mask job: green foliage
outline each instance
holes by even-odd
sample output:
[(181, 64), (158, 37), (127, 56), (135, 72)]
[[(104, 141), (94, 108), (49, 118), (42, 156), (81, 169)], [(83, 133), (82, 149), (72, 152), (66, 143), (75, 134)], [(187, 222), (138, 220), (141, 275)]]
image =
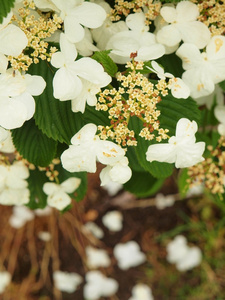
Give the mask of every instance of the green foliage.
[(0, 0), (0, 25), (2, 22), (4, 17), (6, 17), (11, 10), (11, 8), (15, 7), (14, 6), (15, 0)]
[(12, 130), (12, 136), (14, 145), (21, 155), (31, 163), (35, 165), (44, 167), (49, 165), (54, 157), (56, 152), (57, 146), (57, 142), (49, 138), (39, 130), (35, 123), (33, 119), (25, 122), (23, 126), (17, 129)]
[(180, 172), (178, 176), (178, 187), (179, 193), (181, 198), (184, 198), (185, 197), (187, 192), (189, 188), (189, 186), (187, 182), (188, 177), (189, 179), (188, 172), (187, 174), (188, 169), (184, 169), (180, 170)]
[(171, 54), (162, 56), (162, 57), (157, 60), (157, 62), (161, 64), (166, 72), (172, 73), (175, 77), (181, 77), (181, 76), (184, 71), (182, 67), (182, 62), (180, 58), (173, 53)]
[(132, 170), (132, 176), (130, 180), (128, 182), (124, 184), (124, 188), (138, 197), (145, 197), (150, 196), (156, 193), (161, 187), (163, 185), (164, 179), (157, 179), (153, 177), (150, 173), (144, 172), (137, 172)]
[(101, 63), (104, 68), (105, 72), (107, 72), (110, 76), (114, 77), (117, 71), (118, 71), (118, 67), (117, 66), (113, 61), (108, 55), (110, 52), (110, 50), (106, 50), (104, 51), (99, 51), (95, 52), (93, 56), (91, 57), (94, 59), (100, 63)]
[(46, 181), (48, 181), (47, 176), (46, 178), (45, 172), (37, 170), (32, 170), (30, 171), (30, 175), (27, 181), (28, 181), (28, 185), (30, 192), (30, 201), (28, 205), (26, 205), (32, 209), (43, 208), (46, 206), (47, 202), (47, 196), (43, 191), (43, 186)]

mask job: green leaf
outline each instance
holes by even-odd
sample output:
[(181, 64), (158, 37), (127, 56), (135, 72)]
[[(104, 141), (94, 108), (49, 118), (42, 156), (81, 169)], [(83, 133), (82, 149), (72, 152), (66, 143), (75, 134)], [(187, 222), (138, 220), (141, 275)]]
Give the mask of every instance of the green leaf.
[(30, 175), (27, 181), (28, 181), (28, 185), (30, 192), (30, 202), (26, 205), (32, 209), (43, 208), (46, 206), (47, 202), (47, 196), (43, 191), (43, 187), (44, 183), (48, 181), (47, 176), (46, 178), (45, 172), (37, 170), (30, 170)]
[(225, 90), (225, 80), (221, 82), (220, 81), (219, 85), (223, 90), (224, 92)]
[(109, 56), (110, 50), (107, 50), (103, 51), (99, 51), (95, 52), (93, 56), (92, 55), (92, 59), (94, 59), (100, 63), (101, 63), (104, 68), (105, 72), (106, 72), (111, 76), (113, 77), (116, 73), (118, 71), (118, 67), (117, 66)]
[(180, 58), (174, 53), (173, 54), (165, 55), (158, 59), (157, 62), (162, 65), (166, 73), (167, 72), (171, 73), (176, 77), (181, 77), (184, 71), (182, 67), (182, 62)]
[(132, 170), (132, 176), (130, 180), (128, 182), (124, 184), (124, 188), (138, 197), (145, 197), (150, 196), (156, 193), (161, 187), (163, 185), (164, 179), (157, 179), (153, 177), (150, 173), (144, 172), (137, 172)]
[(189, 184), (187, 183), (187, 179), (189, 178), (188, 174), (188, 170), (186, 167), (185, 169), (181, 169), (178, 176), (178, 187), (179, 193), (182, 199), (183, 198), (186, 196), (186, 195), (189, 188)]
[(16, 148), (21, 155), (31, 163), (35, 165), (44, 167), (49, 165), (54, 157), (56, 152), (57, 146), (57, 142), (49, 138), (40, 131), (36, 125), (33, 119), (32, 119), (24, 123), (24, 125), (20, 128), (12, 130), (12, 134), (13, 142)]
[(0, 25), (2, 22), (4, 17), (6, 17), (11, 10), (11, 8), (15, 7), (14, 6), (15, 0), (0, 0)]

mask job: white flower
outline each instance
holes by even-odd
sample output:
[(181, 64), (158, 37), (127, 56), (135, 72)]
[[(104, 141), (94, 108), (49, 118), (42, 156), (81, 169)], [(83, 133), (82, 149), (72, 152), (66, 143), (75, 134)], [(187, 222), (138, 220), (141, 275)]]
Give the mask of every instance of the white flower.
[(146, 284), (138, 283), (132, 289), (132, 297), (128, 299), (130, 300), (154, 300), (151, 289)]
[(90, 232), (96, 237), (99, 239), (103, 238), (104, 237), (104, 233), (102, 229), (93, 222), (87, 222), (84, 226), (85, 229)]
[(35, 215), (39, 217), (43, 217), (48, 216), (52, 214), (52, 208), (48, 206), (47, 206), (43, 209), (38, 209), (34, 210)]
[(93, 43), (93, 41), (91, 33), (89, 29), (88, 28), (84, 28), (85, 32), (84, 38), (79, 42), (77, 43), (75, 43), (76, 48), (81, 55), (84, 56), (90, 56), (92, 55), (94, 51), (99, 51), (99, 50)]
[(167, 250), (168, 256), (167, 254), (167, 259), (170, 263), (174, 263), (176, 264), (176, 268), (180, 271), (186, 271), (191, 269), (197, 266), (201, 263), (202, 258), (202, 254), (200, 249), (196, 246), (190, 247), (187, 245), (187, 241), (185, 237), (181, 235), (177, 235), (176, 238), (167, 245)]
[(110, 266), (111, 262), (111, 261), (106, 251), (102, 249), (97, 249), (90, 246), (89, 246), (85, 249), (87, 260), (87, 265), (89, 268), (93, 268), (106, 267)]
[(139, 12), (137, 13), (128, 15), (126, 19), (126, 23), (130, 30), (127, 30), (117, 33), (111, 37), (107, 44), (106, 49), (112, 49), (110, 55), (116, 63), (124, 64), (131, 59), (129, 55), (137, 52), (137, 56), (133, 59), (138, 60), (146, 61), (156, 59), (164, 55), (165, 53), (165, 49), (163, 45), (157, 43), (155, 37), (153, 33), (148, 32), (149, 27), (145, 25), (145, 16), (143, 12)]
[(12, 141), (11, 132), (7, 130), (3, 129), (5, 128), (0, 127), (0, 151), (3, 152), (7, 153), (11, 153), (15, 151), (15, 148)]
[(109, 278), (105, 277), (100, 271), (90, 271), (86, 273), (86, 280), (87, 282), (84, 287), (84, 299), (89, 300), (97, 300), (102, 297), (109, 297), (113, 295), (117, 292), (118, 288), (118, 284), (116, 280)]
[(175, 199), (173, 195), (168, 195), (164, 196), (164, 195), (160, 193), (156, 195), (155, 200), (156, 208), (160, 210), (165, 209), (163, 208), (169, 207), (173, 205), (175, 201)]
[(220, 135), (225, 136), (225, 106), (223, 105), (217, 105), (214, 110), (215, 117), (217, 118), (220, 123), (218, 126), (218, 131)]
[(53, 278), (55, 287), (59, 290), (64, 292), (71, 293), (75, 292), (82, 281), (82, 277), (78, 274), (73, 272), (70, 273), (61, 271), (58, 270), (53, 273)]
[(26, 204), (30, 201), (29, 200), (30, 193), (28, 188), (28, 184), (26, 180), (29, 176), (29, 172), (28, 168), (24, 165), (22, 161), (18, 162), (14, 162), (13, 165), (0, 165), (0, 203), (4, 205), (21, 205)]
[(130, 180), (131, 176), (132, 176), (132, 172), (129, 166), (128, 165), (129, 161), (128, 161), (127, 157), (122, 157), (120, 160), (113, 164), (106, 167), (100, 172), (101, 186), (103, 186), (107, 184), (112, 181), (121, 184), (123, 184)]
[(112, 231), (116, 232), (121, 230), (123, 226), (123, 216), (121, 212), (117, 211), (111, 211), (107, 213), (102, 217), (102, 221), (105, 227), (106, 227), (111, 231)]
[(70, 194), (74, 192), (79, 186), (81, 182), (81, 178), (71, 177), (66, 180), (60, 184), (52, 183), (53, 182), (48, 182), (44, 184), (43, 189), (44, 193), (48, 195), (47, 200), (47, 202), (49, 206), (57, 208), (58, 210), (62, 210), (68, 206), (71, 202), (71, 197), (67, 194)]
[(96, 171), (96, 160), (104, 164), (113, 164), (120, 160), (125, 154), (125, 151), (119, 146), (112, 142), (100, 140), (99, 136), (95, 135), (97, 130), (97, 126), (91, 123), (89, 123), (82, 127), (81, 130), (74, 135), (71, 140), (72, 145), (68, 146), (70, 147), (62, 153), (61, 158), (62, 164), (65, 169), (71, 172), (78, 172), (85, 171), (93, 173), (97, 172)]
[(206, 96), (195, 98), (193, 98), (199, 106), (200, 105), (206, 105), (207, 109), (210, 110), (215, 101), (217, 105), (223, 105), (224, 101), (224, 95), (223, 91), (217, 83), (215, 86), (215, 87), (214, 91), (210, 94)]
[(7, 55), (15, 56), (15, 57), (20, 55), (23, 50), (27, 45), (28, 44), (28, 40), (24, 32), (18, 27), (14, 25), (9, 23), (14, 13), (10, 12), (7, 16), (7, 17), (3, 18), (3, 22), (0, 25), (0, 42), (1, 40), (0, 47), (0, 53)]
[(64, 22), (64, 27), (66, 36), (72, 43), (76, 43), (82, 40), (85, 34), (83, 26), (90, 28), (96, 28), (100, 27), (103, 23), (106, 17), (106, 13), (104, 9), (100, 6), (94, 3), (86, 2), (82, 0), (75, 1), (71, 1), (51, 0), (60, 11), (60, 16)]
[(0, 294), (1, 294), (5, 291), (6, 287), (10, 284), (11, 280), (11, 274), (9, 272), (5, 271), (1, 271), (0, 274)]
[(182, 1), (177, 4), (176, 9), (172, 6), (163, 6), (160, 11), (161, 15), (167, 23), (167, 24), (157, 31), (156, 35), (158, 42), (164, 44), (169, 47), (175, 46), (182, 40), (186, 42), (195, 44), (200, 49), (205, 47), (208, 42), (210, 38), (210, 32), (207, 26), (201, 22), (197, 20), (199, 13), (198, 6), (189, 1)]
[(169, 87), (171, 90), (172, 95), (176, 98), (183, 98), (185, 99), (189, 97), (190, 95), (190, 90), (188, 86), (184, 83), (182, 79), (174, 77), (171, 73), (165, 73), (164, 70), (157, 62), (153, 61), (151, 63), (152, 67), (148, 67), (148, 66), (146, 67), (152, 71), (152, 72), (157, 74), (158, 78), (163, 79), (170, 78), (169, 83)]
[(195, 133), (197, 132), (197, 124), (195, 121), (191, 121), (185, 118), (181, 118), (178, 122), (176, 126), (176, 135), (170, 138), (167, 144), (165, 143), (150, 145), (146, 153), (147, 160), (151, 162), (155, 160), (160, 162), (175, 163), (176, 168), (184, 168), (192, 166), (204, 160), (202, 156), (205, 148), (205, 142), (200, 142), (196, 143)]
[(46, 85), (45, 81), (41, 76), (37, 76), (28, 74), (22, 75), (19, 71), (15, 71), (9, 68), (6, 73), (0, 75), (0, 126), (1, 126), (7, 129), (12, 129), (17, 128), (22, 126), (25, 121), (31, 119), (35, 111), (35, 102), (33, 96), (40, 95), (43, 91)]
[(52, 238), (51, 234), (49, 232), (45, 231), (42, 231), (38, 232), (38, 238), (43, 241), (46, 242), (50, 241)]
[(130, 241), (124, 244), (117, 244), (114, 248), (114, 255), (116, 258), (118, 262), (118, 265), (120, 269), (125, 270), (129, 269), (131, 267), (135, 267), (141, 264), (146, 261), (146, 257), (145, 254), (140, 251), (140, 248), (138, 244), (134, 241)]
[(13, 213), (10, 217), (9, 220), (9, 224), (14, 228), (18, 229), (22, 227), (26, 224), (26, 222), (30, 221), (34, 219), (34, 214), (30, 209), (25, 206), (14, 206), (13, 209)]
[[(74, 45), (70, 42), (68, 40), (65, 34), (61, 33), (60, 38), (60, 49), (62, 50), (57, 52), (52, 55), (51, 64), (55, 67), (60, 69), (56, 71), (53, 80), (53, 91), (54, 97), (62, 101), (70, 100), (74, 99), (73, 108), (74, 111), (84, 111), (86, 100), (91, 105), (95, 105), (96, 99), (92, 92), (97, 93), (101, 87), (110, 84), (111, 78), (104, 70), (101, 64), (94, 60), (88, 57), (82, 58), (76, 61), (75, 60), (77, 56), (77, 51)], [(86, 97), (83, 99), (83, 103), (75, 103), (82, 101), (82, 97)], [(87, 90), (91, 89), (90, 94)], [(87, 86), (84, 85), (87, 81)], [(90, 86), (89, 83), (93, 85), (94, 86)]]
[(215, 84), (220, 82), (225, 79), (225, 36), (213, 36), (207, 46), (206, 51), (201, 53), (195, 44), (183, 43), (176, 53), (183, 61), (183, 67), (186, 71), (183, 73), (182, 78), (189, 87), (191, 91), (191, 97), (197, 98), (211, 94), (214, 90)]
[(108, 183), (101, 187), (106, 190), (110, 196), (115, 196), (123, 187), (123, 185), (119, 183), (113, 181), (109, 181)]

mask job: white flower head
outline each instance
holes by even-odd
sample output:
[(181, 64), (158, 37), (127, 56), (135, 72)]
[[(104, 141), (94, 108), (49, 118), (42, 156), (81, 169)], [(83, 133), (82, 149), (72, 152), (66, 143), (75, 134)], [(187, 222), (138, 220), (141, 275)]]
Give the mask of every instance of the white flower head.
[(72, 293), (76, 291), (78, 286), (80, 285), (82, 281), (82, 277), (78, 274), (73, 272), (69, 273), (69, 272), (58, 271), (60, 270), (53, 272), (53, 278), (55, 287), (59, 290), (64, 292), (71, 293)]
[(119, 161), (125, 155), (125, 151), (121, 147), (110, 141), (106, 141), (100, 140), (99, 136), (96, 135), (97, 129), (97, 125), (90, 123), (82, 127), (81, 130), (74, 135), (71, 140), (72, 145), (68, 146), (70, 147), (62, 153), (61, 158), (62, 164), (65, 169), (71, 172), (76, 172), (85, 171), (93, 173), (97, 172), (96, 171), (96, 161), (106, 164), (112, 165)]
[(5, 271), (1, 271), (0, 274), (0, 294), (4, 293), (5, 290), (8, 285), (10, 284), (11, 280), (11, 274), (9, 272)]
[(145, 61), (157, 59), (165, 54), (165, 48), (162, 44), (158, 44), (153, 33), (148, 32), (149, 27), (145, 25), (145, 16), (143, 12), (138, 12), (129, 15), (126, 19), (126, 23), (130, 30), (128, 29), (117, 33), (112, 36), (109, 40), (106, 46), (106, 49), (112, 49), (110, 55), (115, 62), (120, 64), (124, 64), (131, 59), (131, 53), (137, 53), (137, 55), (134, 59), (138, 61), (139, 60)]
[(145, 284), (141, 283), (137, 283), (132, 289), (132, 297), (128, 299), (131, 300), (154, 300), (150, 287)]
[(146, 153), (147, 160), (151, 162), (156, 160), (160, 162), (175, 163), (175, 168), (184, 168), (192, 166), (204, 160), (202, 156), (205, 148), (205, 142), (196, 142), (195, 134), (197, 131), (197, 124), (195, 121), (191, 121), (185, 118), (181, 118), (178, 122), (176, 126), (176, 135), (170, 138), (167, 144), (165, 143), (150, 145)]
[(11, 153), (15, 151), (15, 146), (13, 145), (11, 133), (10, 131), (3, 129), (5, 128), (0, 127), (0, 151), (3, 152), (7, 153)]
[(93, 222), (90, 221), (88, 222), (83, 226), (86, 231), (87, 229), (87, 231), (92, 233), (96, 238), (100, 239), (104, 237), (104, 233), (102, 229), (97, 225)]
[(111, 211), (109, 212), (108, 212), (102, 217), (102, 221), (105, 227), (106, 227), (111, 231), (116, 232), (121, 230), (123, 226), (123, 216), (121, 212), (117, 211)]
[(198, 98), (209, 95), (213, 92), (215, 88), (215, 84), (219, 83), (225, 79), (225, 36), (213, 36), (206, 47), (206, 51), (201, 53), (198, 48), (194, 44), (186, 43), (182, 44), (176, 53), (182, 60), (185, 71), (182, 76), (183, 81), (189, 86), (191, 93), (192, 98)]
[(97, 300), (102, 297), (109, 297), (113, 295), (117, 292), (119, 286), (116, 280), (109, 278), (105, 277), (100, 271), (90, 271), (86, 273), (86, 280), (87, 282), (84, 287), (84, 298), (90, 300)]
[(135, 241), (130, 241), (124, 244), (117, 244), (114, 248), (114, 255), (118, 262), (118, 265), (120, 269), (125, 270), (129, 269), (129, 268), (138, 266), (146, 261), (146, 258), (145, 254), (140, 251), (140, 247), (139, 246)]
[(18, 229), (22, 227), (29, 221), (33, 220), (34, 218), (34, 214), (30, 209), (25, 206), (14, 206), (13, 209), (13, 213), (10, 217), (9, 220), (9, 224), (14, 228)]
[(167, 207), (169, 207), (173, 205), (175, 201), (175, 199), (173, 195), (168, 195), (164, 196), (162, 193), (158, 193), (155, 198), (156, 203), (155, 201), (156, 207), (157, 209), (161, 210)]
[(201, 22), (197, 20), (199, 13), (198, 6), (189, 1), (182, 1), (177, 4), (176, 8), (166, 5), (161, 8), (160, 13), (163, 18), (167, 23), (158, 30), (156, 34), (157, 40), (160, 43), (164, 44), (169, 47), (176, 46), (182, 40), (186, 42), (194, 44), (199, 48), (204, 48), (207, 44), (210, 38), (210, 32), (207, 26)]
[(79, 186), (81, 182), (81, 178), (71, 177), (66, 180), (60, 184), (52, 183), (53, 182), (48, 182), (44, 184), (43, 189), (44, 193), (48, 195), (47, 200), (47, 202), (49, 206), (57, 208), (58, 210), (62, 210), (68, 206), (71, 202), (71, 197), (67, 194), (70, 194), (74, 192)]
[(71, 1), (51, 0), (60, 12), (60, 16), (64, 22), (65, 33), (67, 37), (72, 43), (76, 43), (80, 41), (84, 38), (85, 32), (83, 26), (90, 28), (96, 28), (100, 27), (103, 23), (106, 17), (106, 13), (104, 9), (99, 5), (94, 3), (86, 2), (82, 0), (76, 1)]
[(186, 271), (191, 269), (197, 266), (201, 263), (202, 258), (202, 254), (200, 249), (196, 246), (190, 247), (187, 245), (187, 241), (185, 237), (181, 235), (179, 235), (174, 238), (174, 240), (167, 244), (167, 250), (168, 256), (167, 254), (167, 259), (170, 263), (174, 263), (176, 264), (176, 268), (180, 271)]
[(89, 246), (85, 249), (87, 260), (87, 266), (90, 268), (108, 267), (110, 266), (111, 262), (111, 261), (106, 251), (102, 249), (99, 249)]

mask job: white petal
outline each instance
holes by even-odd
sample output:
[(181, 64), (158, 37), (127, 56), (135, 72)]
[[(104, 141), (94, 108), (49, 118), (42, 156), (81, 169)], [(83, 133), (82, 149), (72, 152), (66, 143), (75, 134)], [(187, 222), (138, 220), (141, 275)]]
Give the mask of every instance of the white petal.
[(34, 114), (35, 110), (35, 102), (34, 98), (28, 93), (26, 92), (18, 96), (13, 98), (13, 99), (19, 103), (23, 104), (26, 108), (26, 120), (28, 120), (32, 118)]
[(129, 166), (124, 166), (120, 164), (120, 162), (119, 161), (116, 165), (111, 168), (110, 172), (110, 176), (112, 181), (117, 182), (123, 184), (130, 180), (131, 176), (132, 176), (132, 172)]
[(202, 259), (202, 255), (201, 250), (197, 247), (189, 247), (189, 249), (185, 256), (176, 264), (177, 269), (180, 271), (186, 271), (191, 269), (197, 266), (201, 263)]
[(185, 70), (196, 68), (203, 65), (204, 61), (204, 59), (196, 45), (188, 43), (185, 43), (181, 45), (176, 52), (176, 55), (182, 59), (182, 65)]
[(64, 56), (62, 52), (58, 51), (58, 52), (52, 54), (51, 63), (55, 68), (60, 68), (64, 66), (65, 64), (65, 60), (66, 58)]
[(65, 208), (71, 203), (71, 199), (67, 194), (62, 191), (58, 191), (57, 194), (52, 194), (47, 197), (47, 202), (49, 206), (54, 207), (59, 210), (63, 210)]
[(82, 88), (82, 84), (80, 79), (72, 72), (63, 67), (58, 70), (55, 74), (53, 79), (53, 83), (54, 97), (62, 101), (69, 100), (74, 98), (81, 92)]
[(215, 117), (222, 123), (225, 124), (225, 106), (223, 105), (217, 105), (214, 110)]
[(22, 30), (16, 26), (12, 24), (10, 24), (2, 30), (0, 32), (0, 38), (1, 42), (0, 47), (0, 52), (7, 55), (17, 56), (21, 54), (22, 50), (27, 46), (28, 42), (28, 41), (26, 36)]
[(121, 147), (114, 143), (110, 141), (100, 141), (96, 150), (98, 161), (102, 163), (103, 164), (113, 164), (120, 160), (125, 154), (125, 151)]
[(8, 65), (8, 60), (4, 54), (0, 53), (0, 73), (5, 73), (6, 70)]
[(170, 23), (174, 23), (172, 22), (176, 21), (177, 17), (177, 12), (175, 8), (173, 7), (165, 6), (161, 8), (160, 13), (160, 14), (166, 22)]
[(97, 132), (97, 126), (95, 124), (91, 123), (84, 125), (73, 137), (72, 136), (71, 142), (73, 145), (77, 145), (87, 143), (89, 142), (90, 143), (94, 140), (96, 132)]
[(194, 121), (190, 121), (190, 120), (186, 118), (182, 118), (177, 122), (176, 129), (176, 137), (178, 140), (182, 138), (183, 137), (193, 137), (197, 131), (198, 127), (196, 122)]
[(165, 26), (157, 32), (156, 37), (157, 41), (162, 44), (164, 44), (169, 47), (172, 47), (178, 44), (181, 40), (181, 35), (179, 31), (180, 30), (177, 30), (176, 26), (172, 24), (173, 25), (169, 25)]
[(151, 162), (154, 161), (165, 162), (170, 163), (174, 163), (176, 158), (176, 149), (174, 145), (170, 144), (155, 144), (149, 146), (147, 151), (146, 154), (146, 159)]
[(65, 61), (69, 63), (74, 61), (76, 59), (77, 55), (77, 53), (75, 45), (68, 40), (66, 35), (62, 33), (60, 35), (60, 47), (61, 51), (65, 58)]
[(191, 2), (187, 1), (182, 1), (178, 3), (176, 8), (177, 14), (177, 21), (181, 23), (186, 22), (195, 21), (199, 15), (199, 11), (198, 6)]
[(23, 124), (27, 119), (27, 109), (25, 105), (19, 101), (16, 100), (12, 98), (11, 99), (7, 97), (1, 97), (0, 102), (0, 126), (4, 127), (6, 129), (12, 129), (21, 127)]
[(58, 184), (50, 182), (48, 182), (43, 185), (43, 190), (45, 194), (50, 195), (54, 195), (52, 194), (56, 193), (60, 190), (60, 186)]
[(210, 60), (224, 59), (225, 57), (225, 37), (223, 36), (213, 36), (211, 40), (207, 46), (206, 49), (207, 55)]
[(146, 19), (145, 16), (143, 12), (136, 12), (138, 13), (130, 14), (126, 17), (126, 23), (128, 27), (132, 30), (140, 32), (145, 29), (148, 31), (148, 25), (147, 27), (145, 23)]
[(156, 59), (162, 57), (165, 53), (165, 47), (163, 45), (159, 44), (153, 44), (155, 45), (147, 46), (143, 46), (139, 48), (137, 57), (135, 57), (135, 60), (141, 60), (146, 61)]
[(70, 178), (69, 178), (62, 183), (61, 182), (61, 186), (66, 193), (70, 194), (74, 192), (79, 186), (81, 182), (81, 179), (80, 178), (72, 177)]
[(185, 99), (189, 97), (190, 95), (190, 91), (189, 87), (185, 84), (183, 80), (179, 78), (173, 78), (172, 81), (173, 82), (172, 84), (171, 91), (172, 95), (176, 98), (181, 98)]
[(34, 75), (26, 74), (25, 77), (26, 87), (26, 91), (32, 95), (35, 96), (41, 95), (44, 90), (46, 86), (46, 83), (43, 77)]
[(179, 150), (177, 150), (177, 155), (175, 165), (176, 168), (185, 168), (190, 167), (200, 162), (204, 161), (204, 159), (202, 156), (205, 149), (205, 143), (203, 142), (198, 142), (198, 143), (190, 145), (186, 145), (186, 146)]

